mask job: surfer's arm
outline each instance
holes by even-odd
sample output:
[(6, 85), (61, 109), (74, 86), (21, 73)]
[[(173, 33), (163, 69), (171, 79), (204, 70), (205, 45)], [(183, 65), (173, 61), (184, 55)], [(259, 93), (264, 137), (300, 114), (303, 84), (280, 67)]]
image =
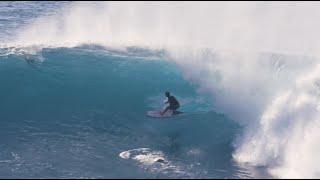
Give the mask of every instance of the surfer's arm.
[(160, 112), (161, 116), (162, 115), (168, 111), (169, 107), (170, 106), (166, 107), (164, 111)]

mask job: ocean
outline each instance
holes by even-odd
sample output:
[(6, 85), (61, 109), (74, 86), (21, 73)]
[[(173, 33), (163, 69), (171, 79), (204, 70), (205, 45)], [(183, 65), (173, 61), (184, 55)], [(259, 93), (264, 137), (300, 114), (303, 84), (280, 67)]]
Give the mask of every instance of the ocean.
[[(190, 2), (186, 3), (172, 2), (84, 2), (42, 1), (37, 2), (2, 1), (0, 8), (0, 178), (206, 178), (246, 179), (251, 178), (318, 178), (320, 173), (318, 164), (320, 144), (319, 95), (320, 69), (318, 65), (316, 30), (319, 24), (316, 20), (319, 3), (251, 2)], [(168, 118), (152, 118), (145, 115), (147, 111), (164, 109), (165, 91), (169, 91), (180, 101), (182, 114)], [(312, 31), (297, 37), (300, 32)], [(297, 25), (289, 19), (296, 18)], [(275, 11), (279, 18), (275, 21)]]

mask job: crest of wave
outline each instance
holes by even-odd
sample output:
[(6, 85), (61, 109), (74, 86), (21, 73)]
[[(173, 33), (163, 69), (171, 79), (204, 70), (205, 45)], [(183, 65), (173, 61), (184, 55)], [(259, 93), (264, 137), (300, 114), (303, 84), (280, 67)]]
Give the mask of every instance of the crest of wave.
[(211, 48), (222, 50), (251, 51), (285, 52), (301, 54), (306, 53), (316, 53), (320, 43), (314, 39), (319, 36), (320, 22), (314, 20), (320, 18), (318, 10), (320, 3), (314, 2), (200, 2), (93, 2), (75, 2), (63, 8), (56, 15), (44, 16), (33, 21), (30, 25), (18, 30), (16, 40), (9, 43), (16, 45), (22, 45), (73, 46), (85, 43), (101, 44), (110, 47), (137, 46), (152, 48), (163, 48), (167, 49), (188, 47), (192, 48)]

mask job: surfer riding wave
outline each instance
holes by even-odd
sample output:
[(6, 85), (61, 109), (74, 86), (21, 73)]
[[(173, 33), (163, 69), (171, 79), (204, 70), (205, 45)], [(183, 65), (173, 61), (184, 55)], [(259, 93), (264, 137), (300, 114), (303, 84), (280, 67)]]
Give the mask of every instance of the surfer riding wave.
[(178, 101), (174, 96), (170, 95), (170, 92), (166, 91), (168, 92), (165, 92), (165, 96), (169, 99), (164, 103), (167, 104), (169, 103), (169, 106), (166, 107), (165, 110), (160, 113), (161, 115), (165, 114), (168, 110), (172, 110), (173, 114), (179, 114), (179, 111), (176, 110), (180, 107), (180, 105)]

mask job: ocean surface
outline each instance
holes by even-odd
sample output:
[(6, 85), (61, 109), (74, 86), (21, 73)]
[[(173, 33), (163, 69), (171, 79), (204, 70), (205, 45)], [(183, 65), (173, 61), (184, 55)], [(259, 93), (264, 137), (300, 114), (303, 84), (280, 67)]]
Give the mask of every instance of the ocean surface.
[[(222, 31), (225, 23), (235, 20), (245, 13), (244, 18), (251, 17), (253, 12), (272, 12), (283, 8), (290, 15), (292, 8), (300, 8), (291, 4), (263, 3), (252, 5), (221, 3), (199, 4), (195, 3), (143, 2), (131, 4), (127, 2), (19, 2), (1, 1), (0, 9), (0, 178), (228, 178), (256, 178), (319, 177), (320, 128), (319, 97), (320, 68), (316, 65), (318, 60), (314, 54), (285, 51), (274, 51), (274, 46), (266, 51), (249, 52), (240, 48), (248, 40), (229, 31)], [(183, 114), (165, 119), (146, 117), (146, 111), (164, 109), (165, 91), (169, 91), (180, 101)], [(259, 16), (254, 20), (243, 24), (257, 23), (260, 28)], [(243, 23), (239, 23), (233, 30), (242, 31)], [(214, 17), (225, 18), (226, 22), (218, 22)], [(268, 24), (268, 17), (262, 16), (264, 23)], [(223, 6), (231, 11), (219, 11)], [(255, 39), (260, 37), (258, 27)], [(212, 22), (204, 17), (213, 17)], [(235, 37), (235, 43), (228, 38)], [(308, 9), (304, 3), (302, 10)], [(212, 43), (212, 35), (217, 40)], [(231, 43), (222, 45), (221, 41)], [(218, 13), (212, 15), (212, 9)]]

